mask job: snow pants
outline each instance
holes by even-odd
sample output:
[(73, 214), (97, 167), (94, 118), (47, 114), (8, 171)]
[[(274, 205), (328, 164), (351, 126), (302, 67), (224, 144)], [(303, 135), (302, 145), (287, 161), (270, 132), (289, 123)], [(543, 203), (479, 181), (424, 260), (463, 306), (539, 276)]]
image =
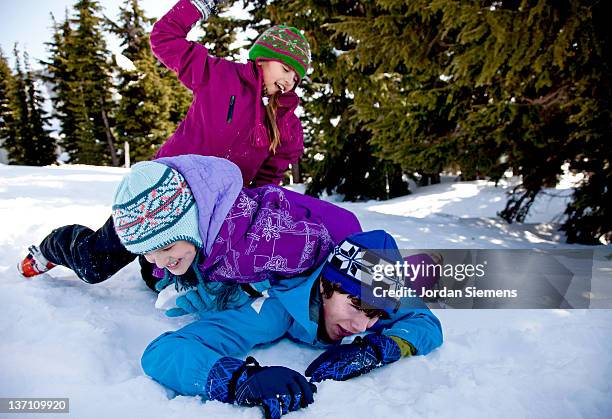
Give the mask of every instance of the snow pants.
[[(137, 255), (130, 253), (122, 244), (114, 229), (112, 217), (110, 217), (103, 226), (96, 231), (81, 225), (68, 225), (54, 230), (43, 240), (39, 247), (42, 253), (50, 262), (67, 267), (73, 270), (79, 278), (88, 283), (95, 284), (106, 280), (134, 260)], [(150, 288), (154, 289), (154, 284), (159, 279), (152, 277), (152, 266), (142, 255), (139, 259), (142, 277)]]

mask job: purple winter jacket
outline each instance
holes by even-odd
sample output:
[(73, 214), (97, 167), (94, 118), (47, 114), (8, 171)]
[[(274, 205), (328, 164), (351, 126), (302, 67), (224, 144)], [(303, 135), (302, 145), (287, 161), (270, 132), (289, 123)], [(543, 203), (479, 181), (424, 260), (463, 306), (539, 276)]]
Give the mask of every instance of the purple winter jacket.
[[(294, 90), (280, 95), (277, 113), (277, 123), (281, 136), (281, 142), (273, 155), (269, 150), (269, 140), (265, 128), (265, 108), (261, 100), (261, 68), (251, 61), (245, 64), (211, 56), (203, 45), (185, 40), (187, 33), (202, 16), (189, 0), (179, 0), (177, 4), (155, 24), (150, 36), (151, 48), (156, 57), (169, 68), (176, 72), (180, 81), (193, 92), (193, 101), (185, 118), (171, 137), (161, 147), (155, 157), (167, 157), (188, 154), (195, 154), (222, 157), (234, 162), (241, 170), (244, 186), (253, 185), (279, 184), (290, 163), (296, 163), (303, 152), (303, 132), (301, 124), (294, 112), (300, 101)], [(253, 136), (256, 125), (262, 130), (259, 141)]]
[[(206, 281), (248, 283), (272, 279), (276, 280), (310, 272), (321, 264), (335, 245), (352, 233), (363, 231), (355, 215), (349, 211), (327, 202), (273, 185), (251, 189), (237, 188), (226, 180), (232, 178), (239, 184), (239, 169), (229, 161), (208, 156), (187, 155), (162, 159), (158, 161), (179, 171), (188, 183), (197, 202), (200, 234), (205, 245), (200, 254), (199, 270)], [(164, 277), (164, 270), (154, 269), (155, 276)], [(216, 177), (208, 174), (223, 172), (226, 176)], [(234, 200), (230, 207), (229, 198)]]

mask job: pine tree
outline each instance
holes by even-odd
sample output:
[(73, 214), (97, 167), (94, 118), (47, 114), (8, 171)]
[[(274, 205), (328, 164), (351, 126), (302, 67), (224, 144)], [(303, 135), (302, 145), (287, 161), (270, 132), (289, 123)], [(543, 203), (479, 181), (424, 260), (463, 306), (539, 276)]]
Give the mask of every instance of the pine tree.
[(58, 23), (51, 14), (52, 26), (54, 31), (51, 42), (46, 43), (49, 53), (50, 61), (40, 61), (46, 68), (44, 79), (51, 87), (52, 116), (58, 120), (60, 125), (60, 144), (68, 156), (75, 156), (79, 152), (77, 128), (78, 124), (76, 114), (72, 110), (71, 101), (74, 96), (73, 88), (75, 77), (74, 71), (69, 66), (71, 50), (69, 43), (73, 40), (73, 36), (67, 9), (62, 23)]
[(73, 42), (75, 50), (74, 60), (69, 63), (73, 68), (76, 74), (76, 80), (73, 88), (77, 91), (75, 107), (82, 116), (79, 126), (83, 139), (89, 138), (83, 144), (79, 158), (81, 162), (98, 164), (102, 156), (115, 167), (119, 164), (116, 149), (116, 142), (112, 129), (112, 115), (113, 111), (112, 90), (112, 72), (109, 58), (110, 54), (106, 47), (102, 32), (102, 18), (98, 16), (100, 9), (99, 2), (90, 0), (80, 0), (73, 6), (78, 15), (71, 21), (75, 26)]
[(25, 159), (24, 164), (35, 166), (42, 166), (50, 164), (56, 161), (56, 146), (55, 141), (51, 136), (48, 127), (50, 118), (44, 108), (44, 99), (37, 85), (41, 79), (35, 75), (30, 66), (28, 54), (24, 52), (24, 61), (26, 68), (24, 83), (27, 97), (28, 121), (29, 127), (28, 131), (29, 137), (23, 139), (25, 151)]
[(16, 87), (16, 81), (4, 52), (0, 48), (0, 146), (9, 150), (13, 148), (18, 141), (17, 136), (16, 121), (18, 118), (17, 108), (15, 102), (15, 96), (14, 91)]
[[(303, 167), (310, 178), (306, 193), (317, 195), (324, 191), (342, 194), (345, 200), (384, 199), (408, 193), (407, 185), (402, 179), (402, 172), (398, 165), (383, 157), (375, 156), (377, 149), (370, 141), (372, 136), (361, 121), (357, 119), (353, 105), (356, 92), (352, 88), (364, 77), (353, 69), (351, 63), (344, 60), (344, 55), (355, 47), (354, 40), (341, 34), (335, 37), (328, 24), (335, 22), (337, 15), (363, 15), (367, 6), (355, 1), (339, 1), (335, 2), (304, 0), (295, 0), (290, 2), (272, 3), (265, 8), (255, 11), (256, 21), (260, 22), (266, 17), (273, 23), (288, 24), (304, 30), (312, 48), (313, 73), (300, 86), (304, 91), (302, 103), (304, 114), (302, 121), (305, 128), (306, 157)], [(253, 28), (260, 31), (266, 28), (261, 24)]]
[[(407, 171), (435, 171), (448, 167), (459, 167), (466, 178), (486, 177), (497, 181), (508, 168), (523, 179), (500, 215), (508, 221), (523, 221), (540, 189), (556, 185), (563, 163), (570, 163), (571, 170), (584, 173), (586, 180), (568, 211), (569, 219), (565, 226), (570, 241), (588, 242), (610, 234), (610, 207), (599, 201), (609, 188), (610, 148), (605, 146), (610, 140), (610, 67), (604, 51), (609, 50), (609, 36), (605, 30), (603, 4), (586, 1), (569, 2), (535, 1), (493, 1), (479, 2), (378, 0), (366, 7), (364, 16), (342, 15), (331, 26), (336, 37), (347, 36), (356, 41), (355, 46), (344, 58), (353, 65), (349, 69), (362, 71), (369, 80), (348, 88), (355, 92), (356, 115), (374, 135), (372, 142)], [(590, 220), (588, 229), (579, 219), (588, 214)], [(586, 192), (599, 191), (595, 196)]]
[[(43, 108), (43, 99), (36, 85), (36, 78), (30, 67), (28, 54), (24, 53), (22, 58), (16, 43), (14, 48), (15, 66), (15, 75), (10, 77), (11, 84), (7, 85), (8, 99), (6, 103), (8, 106), (6, 131), (7, 137), (4, 144), (9, 154), (10, 163), (17, 164), (39, 166), (50, 164), (55, 161), (55, 143), (46, 127), (49, 118)], [(22, 61), (26, 68), (22, 69)]]
[(118, 23), (108, 22), (111, 31), (121, 38), (123, 49), (122, 54), (133, 63), (135, 69), (120, 69), (118, 76), (118, 92), (120, 96), (116, 114), (116, 127), (120, 144), (126, 141), (130, 144), (131, 161), (149, 160), (156, 150), (174, 130), (177, 124), (171, 120), (172, 99), (175, 95), (171, 88), (173, 84), (169, 79), (175, 75), (168, 73), (152, 54), (150, 50), (147, 30), (153, 20), (146, 17), (137, 0), (126, 0), (120, 11)]
[(13, 49), (13, 54), (15, 62), (15, 68), (13, 88), (12, 90), (14, 115), (13, 135), (6, 140), (5, 145), (8, 152), (9, 163), (22, 165), (26, 164), (26, 141), (30, 136), (31, 127), (29, 122), (28, 105), (28, 98), (25, 81), (25, 74), (22, 67), (21, 56), (16, 42)]
[(56, 111), (61, 125), (61, 139), (62, 145), (69, 155), (70, 162), (89, 164), (107, 164), (118, 165), (115, 136), (113, 131), (114, 123), (114, 112), (112, 74), (109, 55), (102, 33), (102, 18), (98, 16), (100, 7), (97, 1), (87, 0), (79, 0), (73, 7), (76, 16), (67, 19), (62, 25), (55, 25), (54, 41), (49, 44), (52, 55), (48, 65), (54, 83)]

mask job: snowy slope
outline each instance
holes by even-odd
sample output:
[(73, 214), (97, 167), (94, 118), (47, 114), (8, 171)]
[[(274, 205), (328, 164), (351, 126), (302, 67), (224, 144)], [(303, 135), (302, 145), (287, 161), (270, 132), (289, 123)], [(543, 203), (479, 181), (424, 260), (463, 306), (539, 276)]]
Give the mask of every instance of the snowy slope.
[[(156, 418), (229, 417), (259, 418), (259, 411), (211, 402), (202, 405), (196, 398), (180, 397), (168, 401), (164, 389), (143, 375), (138, 359), (148, 342), (165, 331), (181, 327), (194, 318), (168, 319), (154, 307), (155, 296), (145, 286), (134, 263), (103, 284), (88, 285), (80, 281), (68, 270), (56, 268), (49, 277), (25, 281), (15, 272), (15, 265), (29, 244), (38, 243), (52, 228), (73, 222), (98, 227), (107, 219), (114, 189), (126, 170), (83, 166), (37, 168), (0, 166), (0, 397), (70, 397), (71, 418), (137, 417)], [(408, 359), (347, 382), (325, 382), (320, 385), (315, 404), (303, 411), (290, 414), (292, 418), (466, 418), (603, 418), (612, 415), (611, 384), (612, 310), (437, 310), (445, 331), (445, 344), (428, 356)], [(356, 213), (365, 229), (385, 228), (395, 236), (401, 247), (440, 248), (502, 248), (565, 247), (552, 224), (505, 225), (494, 216), (503, 205), (505, 188), (496, 189), (482, 181), (436, 185), (392, 201), (341, 204)], [(285, 341), (253, 352), (262, 364), (281, 364), (302, 371), (319, 352)], [(536, 205), (535, 222), (551, 222), (563, 210), (563, 203), (549, 195)], [(561, 190), (557, 195), (570, 195)]]

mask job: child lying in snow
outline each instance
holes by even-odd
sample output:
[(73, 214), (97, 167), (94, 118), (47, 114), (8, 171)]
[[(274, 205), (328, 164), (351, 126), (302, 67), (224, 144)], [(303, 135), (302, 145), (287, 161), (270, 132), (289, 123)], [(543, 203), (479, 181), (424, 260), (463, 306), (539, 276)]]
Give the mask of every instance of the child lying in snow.
[[(181, 395), (199, 396), (204, 400), (213, 400), (245, 406), (263, 406), (266, 418), (278, 418), (283, 414), (306, 407), (314, 401), (315, 383), (328, 379), (342, 381), (367, 373), (376, 368), (399, 361), (403, 357), (427, 354), (442, 344), (442, 329), (439, 320), (418, 299), (379, 297), (372, 286), (372, 264), (392, 264), (403, 261), (393, 238), (382, 230), (352, 234), (333, 250), (328, 260), (309, 275), (282, 281), (270, 289), (267, 298), (250, 299), (240, 307), (223, 311), (206, 313), (202, 318), (178, 330), (162, 334), (146, 348), (141, 361), (144, 372), (161, 384)], [(272, 343), (283, 337), (317, 348), (326, 350), (307, 367), (304, 374), (283, 366), (261, 366), (253, 357), (246, 357), (256, 345)], [(379, 284), (389, 290), (399, 290), (404, 283), (386, 276)], [(363, 337), (358, 337), (350, 344), (339, 344), (343, 338), (363, 332), (370, 333)], [(304, 376), (311, 376), (310, 383)]]
[[(114, 231), (129, 252), (143, 255), (148, 262), (155, 265), (152, 273), (157, 291), (173, 282), (179, 288), (220, 282), (234, 284), (230, 289), (211, 285), (211, 291), (223, 294), (217, 302), (226, 301), (241, 291), (239, 285), (268, 280), (272, 282), (312, 271), (324, 260), (334, 246), (350, 234), (361, 230), (358, 220), (351, 212), (326, 202), (272, 185), (251, 189), (244, 189), (240, 169), (230, 161), (214, 157), (187, 155), (137, 163), (122, 181), (116, 192), (113, 207)], [(65, 243), (59, 241), (46, 247), (47, 254), (55, 263), (70, 267), (74, 265), (71, 254), (63, 251)], [(88, 266), (84, 269), (104, 269), (104, 266)], [(88, 254), (79, 257), (87, 259)]]

